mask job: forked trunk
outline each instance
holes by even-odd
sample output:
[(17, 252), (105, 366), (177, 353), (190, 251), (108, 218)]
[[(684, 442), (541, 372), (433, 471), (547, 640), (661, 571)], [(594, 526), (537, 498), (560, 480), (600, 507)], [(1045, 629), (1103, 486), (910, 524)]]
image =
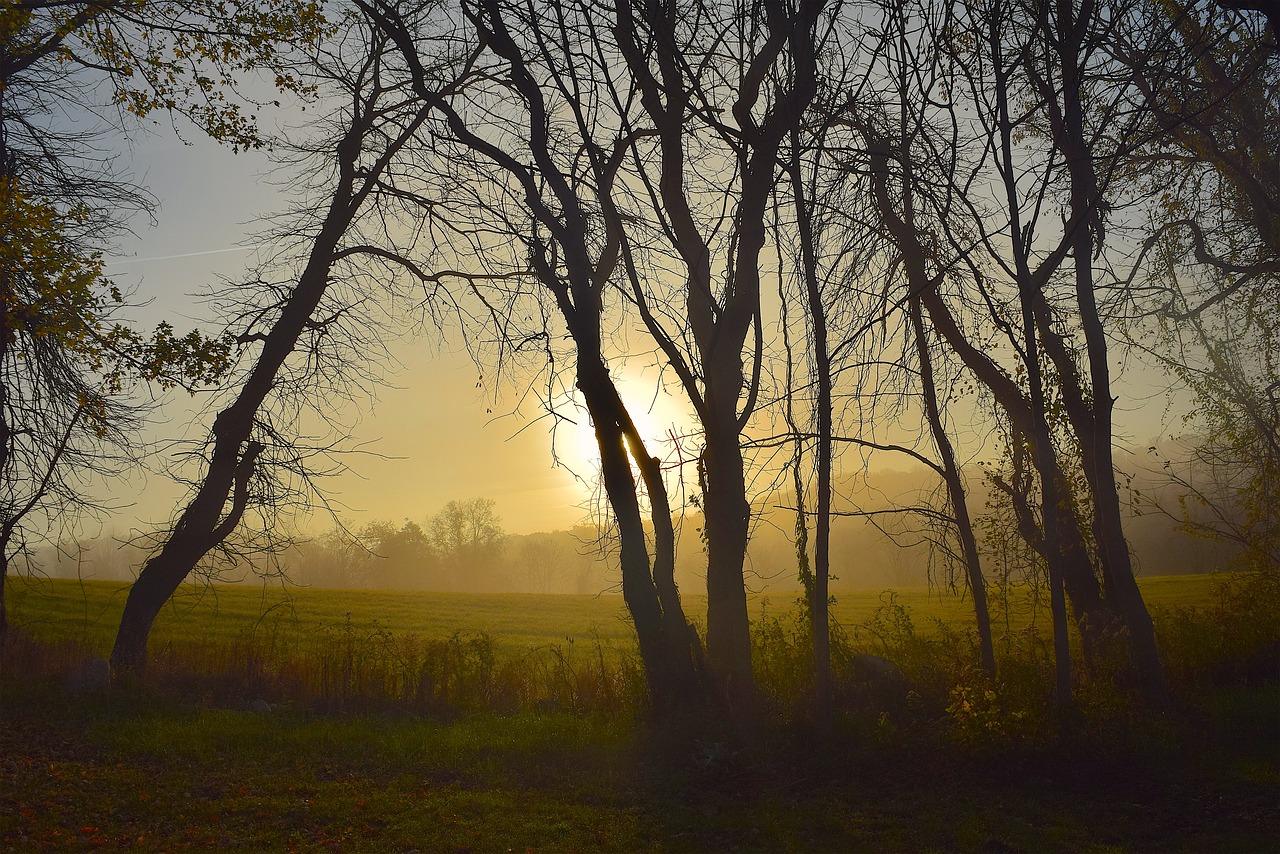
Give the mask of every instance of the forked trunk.
[(1146, 704), (1157, 709), (1168, 708), (1169, 698), (1151, 620), (1134, 577), (1127, 541), (1123, 532), (1112, 448), (1114, 400), (1111, 389), (1107, 339), (1096, 299), (1092, 259), (1104, 236), (1104, 200), (1099, 184), (1085, 126), (1083, 98), (1086, 16), (1067, 0), (1055, 0), (1055, 28), (1047, 22), (1047, 1), (1041, 23), (1061, 57), (1061, 104), (1050, 103), (1050, 127), (1062, 149), (1071, 181), (1071, 208), (1077, 227), (1071, 238), (1075, 270), (1076, 302), (1085, 339), (1091, 387), (1088, 428), (1081, 437), (1094, 501), (1093, 527), (1103, 569), (1106, 593), (1126, 627), (1137, 686)]
[[(681, 611), (672, 576), (664, 567), (674, 567), (674, 536), (659, 535), (651, 566), (636, 482), (627, 445), (638, 446), (639, 439), (596, 347), (575, 337), (578, 348), (577, 384), (591, 413), (601, 459), (601, 469), (606, 493), (619, 529), (623, 595), (633, 621), (650, 690), (652, 710), (660, 717), (669, 718), (704, 707), (708, 697), (702, 689), (697, 663), (696, 640)], [(664, 506), (668, 503), (659, 482), (648, 486), (658, 497), (656, 504)], [(653, 464), (651, 460), (639, 466), (643, 470)]]

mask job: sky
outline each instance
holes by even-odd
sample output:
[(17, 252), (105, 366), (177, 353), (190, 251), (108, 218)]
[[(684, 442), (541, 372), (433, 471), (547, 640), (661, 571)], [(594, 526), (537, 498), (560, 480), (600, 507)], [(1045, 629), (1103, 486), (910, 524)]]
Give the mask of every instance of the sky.
[[(519, 533), (567, 528), (587, 519), (591, 489), (564, 468), (554, 466), (549, 418), (528, 402), (515, 414), (519, 389), (488, 387), (457, 341), (422, 338), (392, 345), (393, 356), (401, 363), (356, 425), (351, 442), (371, 453), (350, 458), (353, 473), (327, 483), (327, 490), (348, 522), (424, 520), (452, 499), (492, 498), (508, 532)], [(273, 176), (271, 161), (261, 153), (236, 154), (191, 132), (185, 142), (170, 128), (164, 126), (134, 141), (124, 156), (136, 179), (160, 201), (154, 225), (141, 216), (133, 223), (135, 234), (121, 241), (118, 253), (108, 258), (107, 273), (145, 305), (133, 313), (142, 326), (168, 319), (180, 331), (196, 326), (215, 328), (209, 307), (195, 297), (221, 277), (236, 278), (253, 258), (253, 235), (261, 229), (261, 218), (288, 206), (287, 192)], [(1130, 366), (1117, 415), (1120, 441), (1144, 447), (1173, 423), (1164, 392), (1165, 381), (1153, 372)], [(130, 528), (171, 518), (183, 493), (161, 474), (113, 485), (121, 511), (105, 526)], [(650, 441), (686, 424), (688, 410), (667, 397), (652, 398), (657, 373), (629, 366), (622, 372), (622, 384)], [(206, 433), (211, 415), (193, 420), (194, 402), (177, 393), (160, 410), (150, 438), (199, 437)], [(578, 473), (589, 474), (595, 454), (588, 421), (578, 412), (576, 424), (562, 424), (555, 437), (555, 453)], [(304, 528), (326, 529), (330, 520), (320, 515), (304, 522)]]
[[(351, 442), (372, 453), (350, 459), (356, 473), (327, 484), (349, 522), (423, 520), (452, 499), (492, 498), (507, 530), (517, 533), (568, 528), (585, 518), (583, 503), (590, 493), (566, 469), (553, 467), (548, 421), (529, 423), (536, 410), (512, 416), (513, 396), (477, 386), (479, 372), (456, 342), (420, 340), (392, 346), (395, 358), (401, 363), (357, 426)], [(136, 177), (160, 202), (154, 226), (140, 216), (133, 224), (134, 235), (120, 241), (119, 251), (107, 258), (107, 273), (115, 282), (132, 289), (141, 307), (131, 313), (140, 325), (168, 319), (179, 331), (196, 326), (212, 328), (209, 308), (193, 297), (222, 277), (236, 278), (254, 254), (248, 249), (263, 217), (287, 204), (283, 190), (271, 180), (271, 162), (261, 153), (237, 154), (192, 134), (187, 145), (164, 127), (136, 142), (128, 156)], [(137, 503), (119, 512), (109, 525), (126, 527), (170, 518), (182, 493), (161, 475), (117, 485), (117, 504)], [(199, 436), (210, 422), (209, 416), (191, 423), (194, 403), (179, 392), (160, 409), (150, 437)], [(590, 453), (590, 431), (569, 426), (557, 435), (557, 452), (580, 469)], [(313, 525), (328, 527), (321, 517)]]

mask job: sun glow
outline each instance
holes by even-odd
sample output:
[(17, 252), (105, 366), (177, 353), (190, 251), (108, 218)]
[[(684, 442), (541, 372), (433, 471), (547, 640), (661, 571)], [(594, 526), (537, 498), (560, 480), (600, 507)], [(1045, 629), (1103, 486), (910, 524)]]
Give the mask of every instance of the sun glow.
[[(691, 406), (679, 387), (663, 380), (657, 367), (650, 366), (643, 368), (624, 368), (618, 380), (619, 389), (649, 454), (658, 457), (674, 476), (679, 476), (678, 468), (696, 458), (700, 442), (696, 419)], [(576, 401), (573, 410), (563, 413), (553, 435), (554, 450), (558, 463), (569, 471), (589, 490), (594, 491), (599, 479), (600, 457), (593, 425), (582, 401)]]

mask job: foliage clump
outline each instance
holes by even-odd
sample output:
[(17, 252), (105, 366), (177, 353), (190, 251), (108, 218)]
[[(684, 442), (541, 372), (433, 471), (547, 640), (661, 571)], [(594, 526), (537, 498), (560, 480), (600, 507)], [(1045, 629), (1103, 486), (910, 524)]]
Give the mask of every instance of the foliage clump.
[[(160, 323), (150, 337), (114, 319), (115, 313), (124, 306), (124, 295), (105, 275), (101, 252), (87, 252), (71, 233), (88, 226), (95, 212), (80, 204), (61, 211), (40, 196), (38, 190), (13, 177), (0, 177), (0, 232), (7, 237), (0, 249), (0, 329), (4, 330), (6, 349), (12, 347), (33, 375), (52, 368), (39, 363), (55, 357), (65, 368), (84, 370), (90, 383), (95, 378), (102, 395), (120, 394), (131, 376), (158, 383), (163, 387), (212, 385), (223, 375), (230, 363), (230, 341), (224, 337), (209, 337), (196, 330), (179, 337), (169, 323)], [(107, 416), (104, 405), (87, 407), (90, 422)]]

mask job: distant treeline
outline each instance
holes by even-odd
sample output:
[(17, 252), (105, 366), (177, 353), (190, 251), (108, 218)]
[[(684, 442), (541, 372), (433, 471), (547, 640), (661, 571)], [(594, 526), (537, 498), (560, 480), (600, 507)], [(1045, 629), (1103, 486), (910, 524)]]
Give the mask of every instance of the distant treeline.
[[(618, 591), (621, 577), (610, 533), (586, 524), (561, 531), (515, 534), (504, 531), (491, 499), (450, 501), (440, 512), (420, 522), (375, 521), (353, 529), (336, 526), (321, 535), (299, 540), (282, 552), (220, 567), (213, 573), (220, 582), (256, 582), (266, 574), (311, 587), (448, 591), (592, 594)], [(951, 581), (947, 547), (926, 512), (940, 500), (932, 474), (921, 469), (907, 472), (878, 472), (864, 482), (843, 484), (843, 515), (834, 520), (832, 534), (833, 588), (850, 590), (947, 584)], [(1225, 566), (1232, 554), (1225, 544), (1185, 532), (1179, 515), (1191, 511), (1179, 501), (1177, 490), (1156, 474), (1143, 474), (1127, 484), (1132, 503), (1125, 530), (1140, 572), (1152, 576), (1214, 571)], [(799, 590), (791, 495), (779, 494), (759, 503), (756, 528), (748, 553), (748, 584), (757, 592)], [(51, 576), (132, 581), (147, 555), (146, 549), (120, 535), (110, 534), (46, 548), (27, 566), (27, 572)], [(1023, 576), (1033, 560), (1000, 506), (982, 487), (981, 472), (971, 472), (976, 507), (986, 507), (978, 518), (983, 549), (995, 575)], [(676, 576), (682, 589), (698, 594), (705, 586), (700, 514), (690, 513), (680, 526)]]

